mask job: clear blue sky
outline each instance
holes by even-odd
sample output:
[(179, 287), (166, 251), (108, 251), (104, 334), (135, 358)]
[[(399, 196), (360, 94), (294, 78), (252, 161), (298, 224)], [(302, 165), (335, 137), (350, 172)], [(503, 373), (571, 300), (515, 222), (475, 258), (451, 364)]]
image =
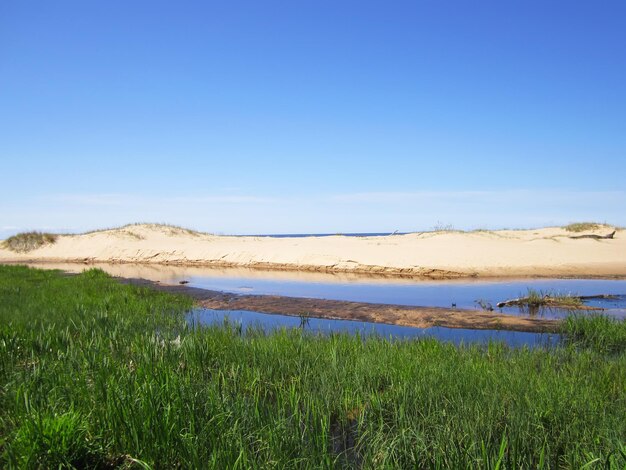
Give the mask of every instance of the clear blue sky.
[(221, 233), (331, 232), (417, 230), (440, 224), (464, 228), (527, 227), (590, 219), (626, 225), (626, 3), (622, 1), (427, 1), (393, 2), (341, 1), (251, 2), (93, 1), (45, 1), (0, 2), (0, 236), (23, 229), (82, 230), (137, 221), (163, 221)]

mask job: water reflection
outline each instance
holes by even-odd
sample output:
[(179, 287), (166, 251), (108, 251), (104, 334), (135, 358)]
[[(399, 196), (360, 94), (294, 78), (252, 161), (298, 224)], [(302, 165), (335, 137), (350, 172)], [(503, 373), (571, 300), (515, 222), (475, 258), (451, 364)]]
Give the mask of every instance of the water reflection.
[(555, 345), (559, 340), (560, 336), (555, 334), (518, 332), (499, 330), (483, 330), (455, 329), (439, 327), (423, 328), (418, 328), (394, 325), (345, 320), (336, 320), (316, 318), (303, 318), (292, 316), (278, 315), (239, 310), (227, 311), (204, 309), (195, 309), (189, 314), (188, 321), (195, 325), (222, 325), (226, 322), (239, 328), (244, 331), (250, 328), (262, 328), (266, 333), (282, 328), (297, 328), (315, 334), (346, 333), (367, 336), (373, 335), (393, 339), (409, 339), (434, 338), (456, 344), (481, 343), (486, 343), (490, 341), (501, 341), (513, 347), (520, 347), (524, 346), (533, 347)]

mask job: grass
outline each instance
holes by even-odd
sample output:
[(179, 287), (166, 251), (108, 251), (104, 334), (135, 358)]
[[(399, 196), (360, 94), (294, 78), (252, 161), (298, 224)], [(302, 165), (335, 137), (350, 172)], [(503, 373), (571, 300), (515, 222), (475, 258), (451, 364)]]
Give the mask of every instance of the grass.
[(15, 266), (0, 266), (0, 468), (98, 467), (193, 468), (575, 468), (624, 468), (626, 461), (626, 364), (624, 324), (574, 318), (564, 329), (572, 340), (552, 349), (511, 349), (500, 343), (457, 346), (432, 340), (398, 341), (340, 335), (319, 338), (296, 329), (269, 334), (230, 326), (193, 328), (186, 324), (185, 314), (192, 306), (190, 299), (117, 283), (99, 269), (76, 276)]
[(528, 289), (527, 295), (524, 299), (526, 306), (531, 308), (546, 307), (544, 306), (571, 309), (575, 309), (582, 306), (583, 304), (582, 300), (578, 297), (566, 294), (551, 291), (545, 292), (532, 289)]
[(518, 298), (501, 302), (497, 304), (498, 307), (515, 306), (525, 307), (532, 311), (543, 307), (573, 310), (585, 308), (581, 298), (570, 294), (566, 294), (550, 291), (545, 292), (532, 289), (528, 289), (526, 296), (521, 296)]
[(452, 232), (457, 231), (452, 224), (445, 224), (439, 221), (433, 226), (432, 231), (435, 232)]
[(626, 321), (620, 320), (596, 313), (597, 314), (579, 314), (568, 316), (564, 323), (563, 328), (567, 341), (579, 347), (589, 348), (606, 353), (621, 354), (626, 353)]
[[(56, 234), (34, 231), (16, 234), (1, 242), (5, 247), (13, 251), (23, 253), (31, 251), (49, 244), (55, 243), (60, 235)], [(143, 236), (132, 231), (133, 228), (143, 226), (162, 231), (170, 236), (183, 235), (197, 236), (208, 235), (208, 233), (200, 232), (175, 225), (163, 223), (135, 223), (116, 228), (108, 228), (89, 231), (80, 234), (85, 235), (111, 231), (118, 231), (122, 234), (137, 240), (145, 239)]]
[(563, 227), (566, 231), (573, 232), (581, 232), (594, 230), (600, 228), (606, 224), (602, 224), (593, 222), (579, 222), (577, 223), (572, 223)]
[(154, 229), (161, 230), (170, 235), (181, 235), (179, 234), (195, 236), (206, 235), (211, 235), (211, 234), (190, 229), (177, 225), (166, 223), (158, 223), (141, 222), (137, 223), (132, 223), (117, 227), (98, 229), (81, 233), (84, 235), (112, 231), (126, 231), (131, 234), (138, 236), (133, 232), (128, 232), (136, 227), (148, 227)]
[(56, 242), (58, 235), (55, 234), (34, 231), (28, 232), (20, 233), (10, 237), (3, 242), (5, 247), (13, 251), (22, 253), (31, 251), (46, 245), (51, 244)]

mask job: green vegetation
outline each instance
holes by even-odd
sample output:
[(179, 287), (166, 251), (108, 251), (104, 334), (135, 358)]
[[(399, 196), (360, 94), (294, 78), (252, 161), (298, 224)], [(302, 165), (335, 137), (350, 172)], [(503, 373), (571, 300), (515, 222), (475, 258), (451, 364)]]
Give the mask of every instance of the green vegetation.
[(538, 291), (534, 289), (528, 289), (526, 298), (524, 299), (527, 306), (536, 308), (544, 306), (574, 309), (581, 307), (583, 305), (582, 300), (578, 297), (563, 293)]
[(572, 223), (564, 227), (563, 227), (566, 231), (573, 232), (580, 232), (594, 230), (599, 228), (603, 226), (604, 224), (597, 223), (593, 222), (580, 222), (578, 223)]
[(221, 468), (581, 468), (623, 468), (626, 463), (626, 354), (624, 346), (624, 325), (574, 317), (564, 330), (572, 333), (572, 342), (553, 348), (511, 349), (500, 343), (458, 346), (432, 340), (400, 341), (339, 335), (319, 338), (296, 329), (271, 334), (229, 326), (192, 329), (186, 322), (185, 313), (192, 306), (190, 299), (120, 284), (98, 269), (75, 276), (14, 266), (0, 266), (0, 467), (50, 468), (54, 467)]
[(563, 329), (568, 342), (580, 347), (591, 348), (597, 351), (608, 353), (622, 354), (626, 353), (626, 321), (613, 318), (599, 314), (576, 314), (568, 317), (564, 322)]
[(49, 233), (45, 233), (33, 231), (34, 232), (28, 232), (20, 233), (10, 237), (4, 241), (4, 246), (9, 249), (16, 252), (28, 252), (48, 244), (55, 243), (59, 235)]
[(586, 309), (581, 298), (570, 294), (564, 294), (550, 291), (546, 292), (533, 289), (528, 289), (526, 296), (497, 303), (497, 307), (517, 306), (521, 307), (525, 307), (532, 311), (537, 310), (543, 307), (565, 309), (573, 310), (580, 309)]

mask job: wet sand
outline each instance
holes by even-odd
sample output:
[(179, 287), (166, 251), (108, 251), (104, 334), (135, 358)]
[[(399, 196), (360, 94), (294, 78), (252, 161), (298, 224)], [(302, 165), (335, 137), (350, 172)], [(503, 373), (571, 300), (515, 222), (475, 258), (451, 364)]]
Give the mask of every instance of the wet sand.
[(498, 313), (465, 309), (451, 309), (432, 307), (413, 307), (398, 305), (302, 298), (268, 295), (241, 295), (195, 288), (183, 285), (172, 285), (140, 279), (119, 278), (120, 282), (147, 287), (172, 293), (190, 295), (200, 307), (218, 310), (246, 310), (264, 313), (359, 321), (390, 324), (423, 328), (436, 327), (475, 329), (504, 330), (526, 332), (557, 332), (559, 321), (537, 317), (523, 317)]

